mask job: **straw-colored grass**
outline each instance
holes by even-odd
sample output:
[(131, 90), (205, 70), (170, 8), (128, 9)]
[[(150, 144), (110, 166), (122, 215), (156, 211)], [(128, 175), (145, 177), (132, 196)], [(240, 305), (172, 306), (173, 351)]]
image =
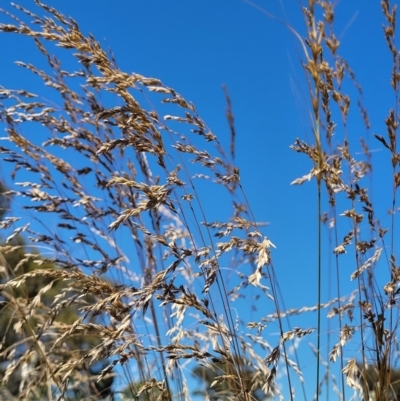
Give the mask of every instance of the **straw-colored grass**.
[[(187, 400), (194, 394), (192, 371), (212, 381), (201, 397), (217, 400), (249, 400), (272, 397), (294, 399), (293, 388), (303, 386), (296, 396), (319, 400), (323, 388), (334, 389), (338, 399), (349, 399), (347, 385), (362, 399), (393, 400), (399, 392), (397, 361), (399, 315), (397, 311), (400, 271), (396, 264), (396, 192), (400, 182), (397, 154), (399, 55), (395, 42), (396, 13), (389, 1), (382, 1), (386, 40), (393, 59), (392, 84), (396, 101), (386, 120), (387, 135), (377, 137), (392, 163), (393, 190), (391, 227), (381, 227), (368, 196), (368, 175), (371, 169), (367, 140), (363, 140), (363, 159), (356, 158), (346, 130), (351, 98), (342, 90), (345, 78), (361, 90), (349, 65), (340, 56), (340, 45), (334, 33), (334, 2), (310, 0), (304, 11), (305, 31), (298, 33), (288, 26), (299, 41), (310, 99), (312, 143), (297, 139), (292, 148), (310, 159), (310, 172), (293, 172), (301, 176), (291, 184), (316, 181), (310, 188), (319, 202), (314, 221), (319, 225), (316, 306), (285, 311), (276, 277), (271, 252), (274, 240), (263, 235), (263, 223), (256, 221), (241, 185), (239, 168), (232, 164), (235, 151), (235, 126), (229, 93), (225, 89), (231, 148), (226, 152), (191, 102), (156, 78), (121, 71), (113, 57), (91, 36), (84, 36), (75, 20), (36, 0), (36, 13), (15, 5), (17, 15), (2, 13), (1, 35), (18, 33), (31, 38), (49, 65), (42, 69), (30, 64), (18, 63), (55, 92), (53, 104), (23, 89), (8, 89), (6, 76), (1, 78), (0, 120), (7, 136), (0, 149), (4, 162), (11, 163), (13, 184), (5, 196), (10, 197), (12, 213), (0, 223), (8, 238), (2, 247), (1, 315), (6, 316), (0, 352), (2, 371), (0, 397), (7, 400), (72, 399), (75, 389), (86, 388), (86, 399)], [(336, 267), (335, 298), (323, 305), (321, 298), (323, 225), (327, 222), (334, 235), (330, 245)], [(264, 304), (265, 316), (257, 322), (242, 321), (234, 313), (234, 303), (247, 296), (250, 287)], [(306, 335), (314, 340), (316, 375), (304, 381), (299, 355), (288, 350)], [(232, 215), (213, 222), (207, 219), (207, 195), (214, 190), (232, 200)], [(328, 356), (321, 353), (325, 318), (335, 321), (337, 338)], [(342, 294), (342, 256), (352, 257), (354, 292)], [(315, 311), (315, 324), (311, 327), (293, 327), (292, 317)], [(10, 255), (23, 249), (23, 263), (37, 263), (38, 268), (27, 271), (10, 263)], [(229, 265), (237, 276), (228, 283), (224, 278), (223, 265)], [(11, 395), (9, 385), (17, 373), (20, 379), (19, 387)], [(75, 69), (65, 71), (62, 59), (75, 60)], [(361, 118), (369, 129), (368, 114), (360, 102)], [(107, 361), (96, 374), (89, 374), (91, 366)], [(65, 310), (72, 307), (75, 314), (72, 322), (65, 318)], [(39, 282), (42, 288), (29, 295), (27, 288)], [(28, 237), (29, 246), (14, 241), (21, 236)], [(352, 227), (341, 240), (342, 227)], [(339, 128), (344, 136), (331, 139)], [(278, 329), (279, 338), (269, 335)]]

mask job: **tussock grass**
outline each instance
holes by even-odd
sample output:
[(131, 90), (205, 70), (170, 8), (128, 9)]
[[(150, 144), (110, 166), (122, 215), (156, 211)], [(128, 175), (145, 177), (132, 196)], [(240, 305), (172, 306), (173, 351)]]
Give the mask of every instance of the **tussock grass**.
[[(392, 85), (396, 100), (386, 119), (387, 135), (374, 137), (384, 146), (392, 167), (393, 186), (391, 226), (382, 228), (368, 195), (368, 176), (372, 168), (367, 141), (362, 139), (363, 159), (355, 158), (347, 124), (351, 101), (343, 89), (346, 78), (362, 93), (353, 71), (340, 54), (340, 44), (335, 35), (333, 2), (310, 0), (304, 11), (305, 33), (293, 33), (300, 42), (311, 104), (313, 144), (297, 139), (291, 149), (310, 158), (310, 171), (294, 181), (294, 186), (315, 180), (318, 205), (314, 222), (319, 226), (316, 304), (286, 311), (280, 293), (271, 253), (274, 242), (262, 233), (263, 222), (256, 221), (241, 185), (239, 168), (233, 164), (235, 153), (235, 128), (230, 96), (225, 88), (231, 145), (227, 153), (191, 102), (156, 78), (121, 71), (112, 55), (104, 50), (94, 37), (82, 34), (77, 22), (36, 0), (36, 13), (15, 5), (17, 16), (5, 13), (0, 29), (3, 35), (16, 33), (30, 37), (48, 64), (43, 68), (21, 62), (17, 64), (35, 75), (56, 93), (59, 103), (47, 104), (40, 95), (1, 86), (0, 119), (7, 135), (0, 148), (4, 160), (12, 164), (14, 185), (7, 193), (16, 205), (0, 225), (8, 234), (2, 249), (2, 313), (12, 313), (5, 334), (13, 332), (20, 341), (8, 345), (3, 339), (0, 360), (6, 367), (1, 381), (5, 390), (14, 372), (22, 371), (17, 399), (69, 399), (72, 390), (89, 382), (91, 392), (86, 398), (170, 400), (191, 398), (188, 370), (205, 377), (211, 372), (212, 387), (202, 397), (213, 399), (251, 400), (276, 396), (295, 398), (292, 389), (303, 382), (301, 359), (287, 348), (315, 331), (315, 399), (319, 399), (323, 386), (335, 388), (339, 399), (346, 399), (346, 385), (354, 389), (361, 399), (395, 400), (398, 322), (397, 301), (400, 271), (396, 264), (396, 194), (400, 181), (397, 152), (399, 57), (394, 38), (396, 13), (389, 1), (381, 1), (386, 24), (384, 33), (393, 61)], [(321, 296), (324, 265), (322, 258), (323, 228), (325, 222), (333, 234), (330, 244), (336, 271), (333, 298), (324, 304)], [(234, 312), (234, 303), (247, 295), (249, 287), (262, 299), (265, 316), (257, 322), (242, 321)], [(208, 219), (207, 193), (224, 190), (233, 214), (216, 221)], [(24, 260), (55, 267), (33, 269), (23, 274), (7, 260), (7, 255), (24, 248)], [(323, 322), (326, 318), (334, 322), (337, 338), (328, 355), (322, 355)], [(343, 295), (340, 283), (349, 279), (340, 273), (343, 257), (352, 258), (354, 291)], [(316, 324), (312, 327), (292, 327), (291, 317), (316, 311)], [(123, 395), (121, 388), (107, 392), (95, 384), (116, 378), (127, 387)], [(73, 305), (78, 312), (73, 322), (59, 319), (61, 313)], [(24, 289), (41, 278), (47, 283), (30, 297)], [(107, 363), (96, 375), (86, 376), (87, 368), (106, 359)], [(24, 233), (36, 251), (14, 241)], [(63, 56), (75, 60), (75, 70), (64, 70)], [(360, 116), (369, 130), (368, 113), (359, 101)], [(236, 273), (229, 283), (224, 274), (224, 265)], [(64, 283), (48, 301), (47, 293), (60, 282)], [(331, 368), (340, 364), (339, 377), (335, 378)], [(342, 227), (352, 226), (342, 238)], [(85, 339), (92, 339), (87, 347), (81, 346)], [(278, 328), (279, 338), (269, 335)], [(344, 135), (333, 137), (339, 129)]]

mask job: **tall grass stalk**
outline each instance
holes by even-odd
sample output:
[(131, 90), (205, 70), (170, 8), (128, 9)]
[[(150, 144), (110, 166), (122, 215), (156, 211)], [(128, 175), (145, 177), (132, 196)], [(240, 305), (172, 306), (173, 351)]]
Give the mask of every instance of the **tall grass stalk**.
[[(339, 54), (340, 44), (334, 33), (335, 7), (332, 1), (310, 0), (304, 10), (305, 32), (297, 32), (288, 22), (282, 22), (298, 41), (309, 98), (311, 143), (297, 138), (291, 149), (308, 157), (311, 171), (293, 181), (293, 186), (316, 180), (317, 244), (316, 305), (286, 309), (278, 267), (272, 260), (273, 245), (254, 213), (240, 179), (240, 169), (234, 165), (236, 132), (231, 98), (225, 87), (231, 146), (228, 153), (192, 103), (157, 78), (122, 71), (113, 56), (91, 35), (84, 35), (76, 21), (37, 0), (35, 12), (14, 4), (16, 16), (3, 10), (0, 34), (29, 36), (47, 64), (41, 68), (24, 61), (17, 63), (55, 92), (50, 101), (23, 88), (8, 90), (6, 79), (1, 82), (0, 122), (6, 134), (0, 149), (4, 163), (10, 163), (10, 190), (4, 195), (12, 199), (12, 212), (0, 222), (6, 238), (1, 247), (1, 319), (0, 398), (16, 376), (20, 378), (18, 393), (4, 396), (9, 399), (68, 399), (77, 388), (88, 388), (87, 399), (190, 400), (193, 394), (191, 371), (205, 384), (196, 394), (205, 399), (250, 401), (265, 398), (294, 399), (296, 386), (301, 386), (305, 400), (309, 390), (317, 401), (323, 398), (324, 383), (331, 383), (340, 400), (349, 399), (345, 383), (363, 400), (389, 401), (400, 395), (400, 373), (396, 370), (399, 317), (397, 310), (400, 270), (396, 263), (396, 194), (400, 181), (397, 145), (400, 57), (395, 43), (396, 9), (386, 0), (381, 2), (385, 22), (384, 35), (393, 60), (392, 81), (395, 103), (386, 120), (387, 135), (374, 135), (390, 157), (392, 184), (390, 230), (382, 228), (365, 183), (373, 168), (366, 140), (361, 141), (362, 157), (356, 160), (357, 145), (349, 134), (350, 92), (358, 94), (359, 115), (369, 133), (369, 117), (362, 103), (362, 89), (348, 63)], [(335, 299), (325, 299), (327, 265), (324, 258), (324, 223), (334, 234), (334, 246), (328, 241), (335, 268)], [(235, 308), (254, 294), (263, 302), (263, 315), (256, 321), (242, 321)], [(297, 345), (305, 336), (313, 342), (316, 373), (306, 378), (302, 366), (310, 351)], [(228, 200), (217, 219), (207, 196), (214, 195)], [(347, 278), (340, 271), (352, 265), (352, 293), (343, 294)], [(324, 361), (323, 349), (335, 335), (338, 339)], [(64, 315), (71, 306), (80, 312), (71, 322)], [(97, 374), (89, 374), (91, 367), (107, 362)], [(305, 314), (315, 314), (314, 324), (307, 327)], [(12, 261), (17, 251), (24, 251), (20, 261)], [(326, 399), (331, 399), (331, 388), (326, 388)], [(113, 389), (98, 385), (113, 382)], [(53, 287), (59, 291), (48, 299)], [(390, 231), (389, 247), (384, 241)], [(17, 242), (25, 235), (27, 244)], [(258, 5), (245, 1), (266, 14)], [(278, 327), (279, 339), (272, 336)], [(34, 262), (38, 268), (27, 269)]]

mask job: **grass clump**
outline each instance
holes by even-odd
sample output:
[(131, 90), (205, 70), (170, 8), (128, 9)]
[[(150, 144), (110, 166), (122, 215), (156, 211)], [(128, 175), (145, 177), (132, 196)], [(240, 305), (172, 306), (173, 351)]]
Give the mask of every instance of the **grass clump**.
[[(361, 88), (347, 62), (339, 54), (340, 44), (334, 33), (334, 5), (328, 1), (312, 1), (304, 8), (305, 38), (288, 26), (300, 41), (310, 100), (312, 143), (297, 139), (291, 149), (310, 158), (310, 171), (291, 183), (298, 185), (315, 180), (317, 205), (315, 222), (318, 226), (316, 306), (285, 310), (271, 254), (274, 243), (263, 232), (264, 223), (256, 221), (240, 181), (240, 169), (234, 165), (236, 131), (229, 93), (225, 90), (231, 145), (228, 153), (191, 102), (156, 78), (121, 71), (112, 54), (105, 51), (92, 35), (84, 35), (76, 21), (37, 0), (37, 13), (15, 5), (16, 12), (34, 21), (30, 24), (11, 14), (3, 13), (12, 22), (0, 24), (2, 35), (17, 33), (31, 38), (48, 63), (44, 68), (17, 62), (54, 91), (58, 100), (51, 104), (24, 89), (1, 88), (0, 120), (8, 136), (0, 148), (4, 161), (11, 163), (14, 185), (5, 194), (17, 204), (11, 208), (18, 216), (3, 218), (1, 226), (8, 231), (2, 254), (23, 249), (22, 261), (53, 267), (20, 271), (5, 258), (2, 269), (2, 311), (15, 313), (4, 331), (0, 359), (3, 366), (1, 381), (5, 390), (14, 372), (25, 375), (16, 395), (21, 399), (77, 399), (88, 380), (86, 399), (187, 400), (195, 390), (189, 386), (188, 370), (207, 385), (196, 393), (207, 399), (254, 400), (273, 397), (294, 399), (294, 388), (301, 386), (304, 399), (308, 397), (296, 344), (303, 337), (315, 338), (315, 376), (306, 380), (316, 386), (311, 397), (322, 398), (323, 387), (334, 388), (339, 399), (350, 399), (345, 386), (353, 388), (361, 399), (392, 400), (398, 396), (397, 335), (399, 318), (396, 307), (400, 274), (396, 262), (396, 192), (400, 184), (399, 155), (397, 151), (399, 58), (394, 38), (396, 11), (387, 0), (381, 3), (386, 25), (383, 32), (393, 60), (392, 80), (395, 102), (386, 119), (387, 135), (374, 135), (386, 149), (393, 179), (390, 228), (381, 226), (368, 193), (368, 178), (372, 168), (367, 141), (361, 138), (362, 160), (356, 159), (349, 133), (350, 96), (344, 92), (348, 80), (361, 96)], [(324, 224), (331, 230), (329, 245), (335, 270), (335, 279), (330, 283), (335, 293), (325, 304), (322, 295), (325, 266), (323, 262)], [(234, 313), (233, 304), (249, 296), (250, 287), (266, 312), (259, 321), (244, 321)], [(215, 221), (208, 218), (207, 199), (209, 193), (226, 194), (233, 212)], [(353, 293), (343, 295), (341, 266), (349, 260), (352, 268)], [(293, 325), (295, 315), (302, 315), (316, 311), (315, 325)], [(323, 337), (325, 319), (333, 322), (337, 343)], [(35, 252), (11, 242), (24, 232)], [(21, 296), (31, 282), (44, 284), (31, 296)], [(369, 131), (368, 113), (359, 100), (360, 117)], [(222, 266), (228, 266), (236, 275), (228, 283)], [(58, 318), (73, 307), (73, 319)], [(65, 70), (61, 57), (71, 57)], [(18, 333), (18, 341), (8, 342), (13, 333)], [(36, 126), (35, 134), (24, 134)], [(278, 328), (279, 338), (270, 336)]]

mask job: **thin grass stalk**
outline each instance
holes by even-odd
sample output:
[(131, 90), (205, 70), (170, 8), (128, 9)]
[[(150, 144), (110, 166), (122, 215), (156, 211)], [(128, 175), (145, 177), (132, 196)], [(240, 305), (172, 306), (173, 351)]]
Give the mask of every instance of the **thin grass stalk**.
[[(337, 289), (338, 307), (341, 312), (341, 298), (340, 300), (341, 292), (341, 283), (339, 269), (339, 255), (335, 255), (335, 266)], [(338, 236), (337, 223), (336, 225), (337, 217), (336, 206), (333, 206), (335, 226), (335, 247), (339, 246)], [(340, 371), (343, 372), (344, 366), (343, 347), (340, 343), (340, 367), (341, 367)], [(345, 383), (343, 379), (343, 375), (341, 373), (340, 379), (342, 390), (343, 401), (346, 401), (345, 387)], [(342, 333), (342, 315), (340, 312), (338, 317), (339, 323), (339, 329)]]
[[(276, 285), (279, 297), (280, 297), (280, 303), (282, 304), (283, 310), (287, 310), (286, 306), (285, 305), (284, 298), (281, 291), (279, 283), (277, 281), (277, 285)], [(308, 398), (306, 392), (304, 381), (301, 381), (302, 394), (303, 396), (304, 401), (307, 401)], [(295, 346), (294, 350), (296, 363), (300, 368), (300, 362), (297, 349)], [(292, 326), (289, 318), (287, 314), (285, 314), (285, 318), (287, 326), (288, 326), (289, 330), (292, 330)]]
[(321, 199), (321, 189), (320, 180), (317, 180), (318, 202), (318, 266), (317, 271), (318, 276), (317, 303), (318, 307), (317, 312), (317, 361), (316, 384), (316, 400), (319, 401), (319, 389), (320, 367), (321, 338), (321, 302), (322, 270), (322, 222)]
[[(283, 338), (284, 332), (283, 327), (282, 320), (280, 317), (281, 314), (279, 306), (278, 295), (276, 288), (278, 286), (272, 285), (272, 283), (276, 283), (276, 279), (275, 270), (272, 264), (270, 265), (272, 266), (268, 266), (269, 274), (271, 278), (271, 283), (271, 289), (273, 297), (276, 301), (275, 302), (277, 308), (278, 322), (280, 331), (280, 335), (282, 339)], [(283, 347), (285, 358), (285, 365), (287, 377), (289, 388), (290, 400), (293, 401), (293, 397), (289, 366), (287, 359), (286, 345), (284, 341), (283, 343)]]
[[(394, 243), (395, 241), (395, 215), (396, 199), (399, 175), (396, 171), (397, 140), (397, 136), (399, 119), (399, 113), (398, 109), (399, 105), (399, 91), (397, 78), (399, 75), (400, 65), (400, 61), (398, 58), (398, 51), (396, 47), (396, 13), (397, 5), (393, 6), (392, 9), (391, 18), (387, 16), (390, 15), (390, 0), (381, 1), (382, 8), (387, 7), (387, 13), (384, 13), (392, 32), (384, 30), (388, 45), (390, 41), (392, 45), (388, 47), (392, 54), (393, 63), (392, 78), (392, 88), (394, 92), (394, 123), (390, 129), (388, 125), (390, 143), (390, 149), (392, 153), (392, 174), (393, 178), (392, 193), (391, 230), (391, 255), (395, 255)], [(393, 308), (390, 308), (390, 317), (389, 326), (390, 332), (393, 332)], [(389, 349), (388, 363), (390, 367), (390, 364), (392, 354)], [(391, 279), (393, 280), (394, 271), (391, 271)], [(391, 128), (393, 132), (389, 131)]]

